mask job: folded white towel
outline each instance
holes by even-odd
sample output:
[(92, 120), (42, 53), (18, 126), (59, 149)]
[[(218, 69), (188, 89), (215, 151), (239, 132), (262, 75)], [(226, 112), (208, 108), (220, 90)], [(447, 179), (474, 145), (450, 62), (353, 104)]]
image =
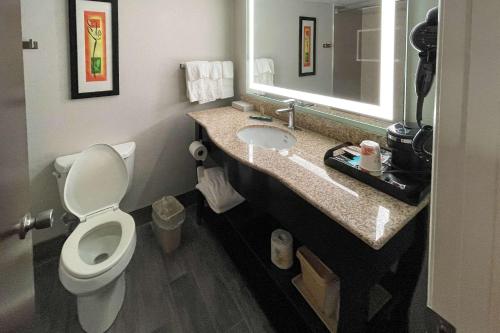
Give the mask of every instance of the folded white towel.
[(274, 75), (269, 73), (265, 73), (263, 74), (255, 75), (254, 78), (254, 83), (267, 85), (274, 86)]
[(229, 79), (225, 78), (221, 80), (220, 79), (221, 85), (221, 99), (224, 99), (234, 97), (234, 81), (233, 79)]
[[(212, 75), (212, 65), (207, 61), (194, 61), (186, 63), (186, 76), (187, 94), (190, 102), (198, 102), (202, 104), (214, 101), (220, 97), (221, 93), (216, 81), (210, 79), (210, 75)], [(219, 76), (222, 77), (222, 65), (220, 65), (220, 71)]]
[(254, 62), (254, 76), (257, 76), (261, 74), (262, 67), (259, 65), (261, 64), (260, 59), (255, 59)]
[(199, 101), (205, 93), (204, 88), (202, 80), (194, 81), (188, 81), (186, 78), (187, 94), (188, 98), (191, 103)]
[(191, 103), (199, 102), (199, 104), (203, 104), (214, 101), (220, 98), (221, 92), (217, 81), (212, 80), (208, 79), (202, 79), (195, 81), (187, 81), (187, 95)]
[(274, 84), (274, 77), (275, 73), (274, 60), (267, 58), (259, 58), (254, 60), (254, 82), (258, 84), (270, 85), (273, 86)]
[(267, 73), (270, 74), (275, 74), (274, 62), (272, 59), (266, 58), (257, 58), (259, 59), (255, 59), (254, 66), (254, 74), (258, 75)]
[(245, 199), (237, 192), (234, 189), (230, 184), (222, 168), (218, 167), (209, 169), (205, 169), (202, 167), (198, 167), (197, 171), (198, 177), (198, 183), (195, 187), (203, 194), (212, 210), (218, 214), (224, 213), (242, 203)]
[(187, 95), (190, 103), (199, 102), (199, 104), (203, 104), (214, 101), (218, 99), (222, 99), (229, 98), (234, 96), (234, 82), (233, 63), (229, 61), (222, 62), (218, 61), (211, 62), (205, 61), (186, 62), (186, 75)]
[(193, 61), (191, 62), (187, 62), (186, 65), (186, 77), (188, 81), (195, 81), (197, 80), (209, 78), (210, 72), (210, 65), (208, 61)]
[(223, 72), (223, 78), (228, 79), (234, 79), (234, 65), (232, 61), (224, 61), (222, 62)]
[(219, 85), (217, 80), (205, 79), (203, 80), (203, 84), (205, 92), (204, 97), (199, 99), (199, 104), (203, 104), (215, 101), (215, 100), (220, 99), (221, 94), (220, 85)]
[(223, 75), (223, 67), (222, 62), (218, 61), (214, 61), (216, 62), (210, 62), (210, 79), (213, 80), (218, 80), (222, 79)]

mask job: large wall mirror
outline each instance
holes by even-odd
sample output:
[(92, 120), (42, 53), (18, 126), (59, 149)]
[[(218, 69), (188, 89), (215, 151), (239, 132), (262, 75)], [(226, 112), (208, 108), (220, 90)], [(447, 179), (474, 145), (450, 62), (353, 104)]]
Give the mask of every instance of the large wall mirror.
[(406, 66), (407, 28), (407, 0), (248, 0), (248, 80), (249, 92), (290, 97), (321, 105), (388, 120), (400, 120), (404, 112)]

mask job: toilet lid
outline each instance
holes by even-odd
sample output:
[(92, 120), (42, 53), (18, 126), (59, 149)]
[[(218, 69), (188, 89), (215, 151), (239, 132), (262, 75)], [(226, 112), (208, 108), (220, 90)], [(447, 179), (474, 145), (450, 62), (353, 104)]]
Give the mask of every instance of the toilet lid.
[(64, 199), (67, 209), (82, 220), (85, 220), (87, 216), (110, 207), (118, 207), (119, 203), (125, 195), (128, 185), (128, 175), (125, 163), (121, 157), (111, 146), (103, 144), (97, 144), (86, 149), (74, 163), (68, 174), (64, 190)]

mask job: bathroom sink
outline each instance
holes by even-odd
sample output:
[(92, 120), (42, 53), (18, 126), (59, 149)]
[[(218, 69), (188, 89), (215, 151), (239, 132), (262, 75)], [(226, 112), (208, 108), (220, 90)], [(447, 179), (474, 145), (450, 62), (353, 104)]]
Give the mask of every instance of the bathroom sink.
[(297, 141), (296, 139), (290, 132), (273, 127), (263, 126), (252, 126), (250, 127), (246, 127), (238, 131), (237, 135), (239, 139), (247, 143), (248, 144), (252, 144), (263, 148), (270, 149), (276, 149), (278, 150), (289, 149), (293, 147)]

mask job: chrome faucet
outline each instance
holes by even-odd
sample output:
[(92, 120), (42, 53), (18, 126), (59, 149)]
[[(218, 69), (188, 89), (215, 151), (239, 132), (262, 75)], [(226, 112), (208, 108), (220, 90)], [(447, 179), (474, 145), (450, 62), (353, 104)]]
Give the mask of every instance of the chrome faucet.
[(287, 103), (289, 107), (276, 110), (276, 114), (287, 113), (289, 117), (288, 126), (289, 129), (294, 130), (295, 128), (295, 109), (296, 101), (293, 99), (288, 99), (283, 101), (283, 103)]
[(296, 129), (295, 122), (295, 115), (296, 107), (309, 107), (314, 106), (314, 104), (306, 103), (292, 99), (288, 99), (281, 102), (286, 103), (287, 103), (289, 107), (285, 108), (276, 110), (276, 114), (284, 113), (288, 113), (289, 119), (288, 124), (288, 128), (292, 130)]

